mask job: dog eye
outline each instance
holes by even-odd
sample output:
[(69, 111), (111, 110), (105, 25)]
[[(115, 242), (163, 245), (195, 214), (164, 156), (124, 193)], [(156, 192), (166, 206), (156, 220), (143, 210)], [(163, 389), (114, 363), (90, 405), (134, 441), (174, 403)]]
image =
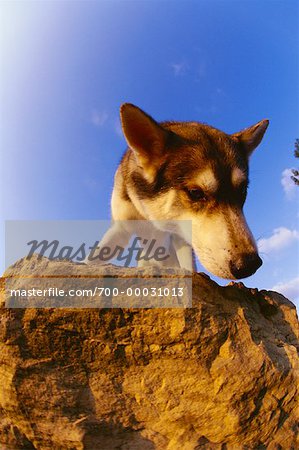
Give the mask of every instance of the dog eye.
[(191, 189), (186, 189), (186, 191), (189, 197), (192, 201), (205, 201), (206, 199), (206, 197), (202, 189), (198, 188), (195, 188)]

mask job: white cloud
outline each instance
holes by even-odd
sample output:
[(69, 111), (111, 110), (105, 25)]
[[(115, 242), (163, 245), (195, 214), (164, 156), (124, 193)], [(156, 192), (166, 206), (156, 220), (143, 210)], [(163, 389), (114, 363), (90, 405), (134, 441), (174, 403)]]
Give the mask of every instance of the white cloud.
[(207, 66), (206, 61), (203, 59), (197, 63), (184, 60), (183, 60), (176, 62), (171, 63), (170, 66), (172, 68), (173, 72), (176, 77), (186, 75), (187, 72), (195, 77), (195, 81), (199, 82), (204, 78), (206, 77), (207, 73)]
[(187, 63), (183, 61), (179, 63), (173, 63), (170, 65), (173, 70), (175, 76), (179, 76), (185, 74), (189, 67)]
[(93, 110), (92, 113), (91, 118), (91, 122), (97, 127), (101, 127), (104, 125), (108, 118), (108, 114), (104, 111), (100, 112), (96, 110)]
[(292, 170), (294, 169), (290, 168), (286, 168), (282, 173), (281, 178), (281, 184), (282, 186), (287, 199), (290, 200), (294, 198), (295, 197), (296, 189), (298, 189), (291, 177), (293, 175)]
[(278, 292), (282, 294), (289, 299), (295, 301), (293, 300), (299, 299), (299, 277), (290, 280), (286, 282), (280, 282), (275, 285), (270, 289), (277, 292)]
[(283, 227), (275, 228), (272, 235), (268, 238), (260, 239), (258, 242), (258, 247), (260, 252), (268, 254), (271, 252), (275, 252), (283, 249), (289, 246), (293, 243), (299, 240), (299, 232), (296, 230), (291, 230), (287, 228)]

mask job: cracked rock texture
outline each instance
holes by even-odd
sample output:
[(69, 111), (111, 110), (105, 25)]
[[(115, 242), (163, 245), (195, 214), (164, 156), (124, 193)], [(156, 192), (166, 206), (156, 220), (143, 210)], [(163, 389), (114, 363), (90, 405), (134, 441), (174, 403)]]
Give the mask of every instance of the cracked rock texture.
[[(65, 450), (69, 449), (110, 450), (148, 450), (157, 449), (179, 450), (298, 449), (298, 382), (299, 376), (298, 351), (298, 324), (294, 305), (278, 293), (245, 288), (242, 283), (221, 287), (202, 274), (194, 274), (193, 279), (193, 308), (170, 309), (8, 309), (2, 304), (0, 313), (0, 449), (12, 449)], [(5, 275), (21, 275), (30, 269), (31, 273), (59, 273), (61, 265), (76, 277), (84, 276), (84, 267), (67, 262), (27, 261), (20, 260), (7, 271)], [(118, 276), (128, 275), (132, 269), (117, 269)], [(94, 274), (99, 273), (99, 269), (93, 268)], [(102, 267), (101, 274), (109, 269)]]

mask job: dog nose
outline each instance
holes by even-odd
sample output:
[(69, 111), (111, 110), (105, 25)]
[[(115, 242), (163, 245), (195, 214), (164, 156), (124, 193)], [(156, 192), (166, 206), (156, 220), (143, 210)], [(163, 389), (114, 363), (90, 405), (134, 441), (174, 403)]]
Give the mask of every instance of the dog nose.
[(230, 270), (235, 279), (240, 279), (248, 277), (255, 273), (262, 264), (262, 260), (257, 253), (244, 253), (239, 256), (236, 260), (230, 262), (229, 267), (230, 265)]

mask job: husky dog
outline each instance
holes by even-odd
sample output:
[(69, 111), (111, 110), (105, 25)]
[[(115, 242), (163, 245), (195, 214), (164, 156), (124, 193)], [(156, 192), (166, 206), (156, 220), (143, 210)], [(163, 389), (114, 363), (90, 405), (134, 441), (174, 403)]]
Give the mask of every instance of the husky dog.
[[(240, 279), (252, 275), (262, 264), (255, 241), (243, 215), (243, 206), (246, 198), (248, 183), (248, 163), (251, 153), (259, 145), (270, 122), (265, 119), (250, 127), (230, 135), (208, 125), (196, 122), (158, 122), (134, 105), (125, 102), (120, 109), (121, 123), (128, 147), (116, 172), (111, 204), (112, 216), (115, 224), (119, 221), (136, 220), (147, 220), (155, 224), (159, 221), (192, 221), (192, 242), (188, 242), (188, 237), (181, 234), (181, 238), (174, 240), (173, 245), (180, 265), (190, 269), (190, 262), (184, 253), (184, 248), (191, 246), (202, 264), (208, 271), (217, 276), (230, 279)], [(114, 225), (103, 239), (106, 243), (119, 238), (122, 233), (118, 226)]]

